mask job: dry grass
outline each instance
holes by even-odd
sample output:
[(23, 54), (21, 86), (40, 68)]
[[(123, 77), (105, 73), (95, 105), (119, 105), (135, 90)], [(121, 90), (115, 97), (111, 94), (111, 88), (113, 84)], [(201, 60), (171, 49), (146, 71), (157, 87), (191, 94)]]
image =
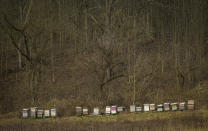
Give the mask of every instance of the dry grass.
[(30, 119), (10, 118), (0, 119), (0, 130), (77, 130), (81, 131), (90, 130), (99, 130), (104, 131), (108, 130), (113, 131), (117, 130), (121, 131), (136, 130), (143, 130), (152, 131), (159, 130), (157, 131), (165, 130), (176, 131), (180, 130), (185, 131), (193, 130), (202, 131), (208, 130), (208, 110), (198, 110), (194, 111), (174, 112), (149, 113), (127, 114), (114, 115), (106, 116), (99, 116), (69, 117), (65, 117), (53, 119)]

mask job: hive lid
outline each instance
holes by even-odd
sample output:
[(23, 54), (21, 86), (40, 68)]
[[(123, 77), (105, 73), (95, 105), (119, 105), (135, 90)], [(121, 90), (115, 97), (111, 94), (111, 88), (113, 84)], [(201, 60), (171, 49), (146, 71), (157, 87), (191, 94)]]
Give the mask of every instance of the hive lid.
[(37, 109), (39, 107), (31, 107), (31, 109)]
[(151, 104), (142, 104), (145, 106), (149, 106)]
[(188, 100), (188, 104), (194, 104), (194, 100)]

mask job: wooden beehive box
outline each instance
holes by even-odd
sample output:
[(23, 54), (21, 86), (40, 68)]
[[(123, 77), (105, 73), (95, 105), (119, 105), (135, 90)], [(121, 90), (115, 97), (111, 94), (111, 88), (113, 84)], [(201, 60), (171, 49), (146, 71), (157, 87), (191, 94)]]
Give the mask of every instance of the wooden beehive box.
[(56, 109), (51, 109), (50, 112), (51, 112), (51, 116), (52, 118), (56, 118), (57, 114)]
[(83, 115), (88, 115), (89, 113), (89, 111), (87, 107), (83, 107)]
[(194, 110), (195, 106), (193, 105), (195, 105), (194, 100), (188, 100), (187, 105), (187, 109), (190, 110)]
[(42, 109), (38, 109), (37, 112), (37, 118), (43, 118), (44, 111)]
[(150, 104), (144, 104), (144, 112), (149, 112), (150, 110)]
[(82, 114), (82, 107), (76, 107), (76, 114), (77, 116), (81, 116)]
[(136, 111), (136, 106), (134, 105), (130, 105), (130, 112), (133, 113)]
[(150, 111), (155, 111), (155, 104), (150, 104)]
[(49, 118), (50, 116), (50, 110), (46, 109), (44, 111), (44, 116), (45, 118)]
[(35, 107), (31, 107), (30, 110), (30, 117), (33, 118), (37, 118), (37, 109), (39, 108)]
[(111, 106), (106, 106), (105, 110), (105, 114), (109, 115), (111, 112)]
[(29, 111), (31, 110), (27, 109), (22, 109), (22, 117), (25, 118), (29, 118)]
[(170, 111), (170, 103), (164, 103), (164, 111)]

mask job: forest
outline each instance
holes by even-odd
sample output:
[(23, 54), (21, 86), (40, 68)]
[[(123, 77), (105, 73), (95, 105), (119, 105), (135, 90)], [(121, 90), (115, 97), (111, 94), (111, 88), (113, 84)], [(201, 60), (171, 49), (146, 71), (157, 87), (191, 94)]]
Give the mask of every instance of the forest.
[(4, 114), (12, 112), (19, 112), (23, 108), (36, 106), (44, 108), (56, 108), (59, 116), (69, 116), (75, 114), (75, 106), (85, 106), (92, 107), (96, 106), (103, 107), (107, 105), (118, 105), (129, 106), (130, 104), (155, 103), (182, 101), (190, 99), (195, 99), (198, 108), (208, 108), (208, 14), (208, 0), (0, 0), (0, 114)]

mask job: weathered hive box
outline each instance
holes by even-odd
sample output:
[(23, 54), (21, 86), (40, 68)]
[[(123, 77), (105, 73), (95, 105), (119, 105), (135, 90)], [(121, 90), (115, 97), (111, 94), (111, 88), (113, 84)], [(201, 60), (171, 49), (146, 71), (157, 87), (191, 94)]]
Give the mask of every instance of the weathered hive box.
[(195, 106), (194, 105), (194, 100), (188, 100), (187, 105), (187, 109), (190, 110), (194, 110)]
[(164, 111), (170, 111), (170, 103), (164, 103)]
[(142, 107), (136, 107), (136, 112), (142, 112)]
[(44, 111), (44, 116), (45, 118), (49, 118), (50, 116), (50, 110), (46, 109)]
[(180, 104), (179, 102), (179, 110), (182, 111), (186, 109), (185, 104), (185, 102), (181, 102)]
[(51, 117), (56, 118), (57, 114), (56, 109), (52, 109), (50, 110), (51, 114)]
[(150, 104), (144, 104), (144, 112), (149, 112), (150, 110)]
[(171, 110), (173, 111), (177, 111), (178, 109), (178, 103), (171, 103)]
[(98, 107), (95, 107), (93, 110), (93, 115), (99, 115), (100, 113), (100, 111)]
[(106, 106), (105, 110), (105, 114), (109, 115), (111, 112), (111, 106)]
[(29, 111), (31, 110), (27, 109), (22, 109), (22, 117), (25, 118), (29, 118)]
[(162, 112), (163, 110), (163, 106), (164, 105), (161, 104), (157, 105), (157, 110), (158, 112)]
[(31, 107), (30, 110), (30, 117), (33, 118), (37, 118), (37, 109), (39, 108), (35, 107)]
[(83, 115), (88, 115), (89, 113), (88, 108), (87, 107), (83, 107)]
[(121, 106), (117, 108), (117, 110), (119, 113), (125, 111), (125, 107), (123, 106)]
[(155, 104), (150, 104), (150, 111), (155, 111)]
[(81, 116), (82, 114), (82, 107), (76, 107), (76, 114), (77, 116)]
[(130, 112), (133, 113), (136, 111), (136, 106), (134, 105), (130, 105)]
[(43, 118), (44, 111), (42, 109), (38, 109), (37, 112), (37, 118)]
[(111, 109), (111, 114), (117, 114), (117, 106), (112, 106)]

